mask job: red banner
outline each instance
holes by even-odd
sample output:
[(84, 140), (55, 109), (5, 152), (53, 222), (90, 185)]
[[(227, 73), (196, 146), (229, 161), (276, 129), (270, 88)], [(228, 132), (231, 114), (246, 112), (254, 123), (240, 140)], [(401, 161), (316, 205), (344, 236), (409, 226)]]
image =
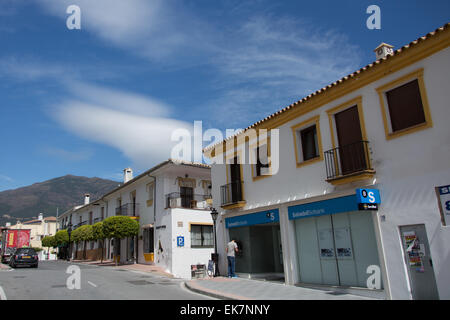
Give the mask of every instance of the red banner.
[(6, 243), (6, 248), (17, 248), (28, 247), (30, 244), (30, 231), (32, 230), (8, 230), (7, 238)]

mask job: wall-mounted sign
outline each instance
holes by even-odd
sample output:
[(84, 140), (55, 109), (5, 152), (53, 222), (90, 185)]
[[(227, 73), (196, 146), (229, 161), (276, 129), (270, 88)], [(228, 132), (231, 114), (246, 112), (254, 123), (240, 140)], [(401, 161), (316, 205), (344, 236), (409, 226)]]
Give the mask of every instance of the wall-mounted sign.
[(177, 246), (180, 247), (184, 247), (184, 236), (178, 236), (177, 239)]
[(226, 224), (226, 228), (231, 228), (249, 226), (259, 224), (263, 224), (279, 222), (279, 210), (277, 209), (265, 211), (249, 214), (238, 216), (227, 218), (225, 220)]
[(358, 203), (358, 209), (361, 210), (378, 210), (378, 206), (381, 202), (381, 200), (379, 190), (375, 189), (373, 189), (362, 188), (356, 190), (357, 199)]
[(288, 215), (290, 220), (293, 220), (303, 218), (340, 213), (345, 212), (357, 211), (358, 209), (357, 200), (355, 195), (348, 196), (331, 199), (325, 200), (294, 206), (288, 208)]
[(445, 186), (437, 187), (436, 188), (436, 192), (438, 199), (441, 216), (442, 223), (445, 227), (450, 225), (450, 185)]

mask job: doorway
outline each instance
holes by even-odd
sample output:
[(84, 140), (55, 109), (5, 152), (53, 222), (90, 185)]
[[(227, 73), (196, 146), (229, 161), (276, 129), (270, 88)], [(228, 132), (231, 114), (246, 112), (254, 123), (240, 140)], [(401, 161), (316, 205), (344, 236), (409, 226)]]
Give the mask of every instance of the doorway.
[(297, 243), (300, 283), (307, 284), (315, 284), (339, 286), (367, 287), (367, 267), (374, 265), (379, 266), (378, 251), (371, 213), (355, 211), (300, 219), (295, 220), (295, 229)]
[(354, 106), (349, 108), (334, 115), (335, 119), (337, 136), (339, 147), (339, 155), (342, 175), (344, 175), (363, 170), (366, 168), (366, 161), (364, 149), (364, 145), (361, 143), (363, 140), (357, 104)]
[(410, 282), (412, 297), (415, 300), (438, 300), (439, 298), (430, 249), (426, 232), (425, 225), (420, 225), (404, 226), (400, 227), (400, 231), (404, 256)]
[(236, 272), (247, 275), (251, 278), (257, 279), (259, 278), (269, 280), (279, 280), (284, 281), (283, 251), (282, 249), (280, 227), (279, 223), (269, 223), (229, 229), (230, 239), (235, 239), (238, 245), (239, 252), (236, 255)]

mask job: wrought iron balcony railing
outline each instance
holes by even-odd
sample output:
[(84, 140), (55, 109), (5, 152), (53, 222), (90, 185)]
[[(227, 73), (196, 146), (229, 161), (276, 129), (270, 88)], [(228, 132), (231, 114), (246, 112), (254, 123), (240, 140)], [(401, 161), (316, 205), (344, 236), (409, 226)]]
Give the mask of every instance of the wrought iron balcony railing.
[(221, 206), (225, 206), (238, 203), (244, 201), (242, 189), (243, 182), (241, 181), (234, 181), (234, 182), (221, 186)]
[(139, 204), (137, 203), (130, 203), (126, 204), (116, 208), (116, 215), (121, 216), (138, 217), (140, 216), (139, 211)]
[(326, 169), (327, 180), (331, 180), (361, 172), (372, 171), (373, 169), (370, 164), (370, 150), (368, 141), (359, 141), (351, 144), (338, 147), (324, 152)]
[(207, 195), (184, 194), (177, 192), (166, 195), (166, 208), (176, 208), (199, 209), (209, 209), (209, 205), (206, 200), (210, 199), (212, 197)]

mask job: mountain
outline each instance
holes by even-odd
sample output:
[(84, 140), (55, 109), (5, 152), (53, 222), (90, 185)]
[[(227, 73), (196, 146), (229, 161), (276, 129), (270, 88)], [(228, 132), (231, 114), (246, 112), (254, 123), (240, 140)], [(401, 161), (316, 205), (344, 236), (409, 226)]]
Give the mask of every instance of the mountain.
[(94, 201), (118, 186), (119, 182), (97, 178), (91, 178), (69, 175), (53, 179), (17, 189), (0, 192), (0, 227), (7, 222), (15, 224), (18, 218), (25, 218), (24, 221), (37, 217), (39, 213), (43, 213), (44, 217), (51, 216), (56, 216), (57, 208), (61, 214), (72, 207), (83, 204), (85, 194), (90, 194), (91, 201)]

